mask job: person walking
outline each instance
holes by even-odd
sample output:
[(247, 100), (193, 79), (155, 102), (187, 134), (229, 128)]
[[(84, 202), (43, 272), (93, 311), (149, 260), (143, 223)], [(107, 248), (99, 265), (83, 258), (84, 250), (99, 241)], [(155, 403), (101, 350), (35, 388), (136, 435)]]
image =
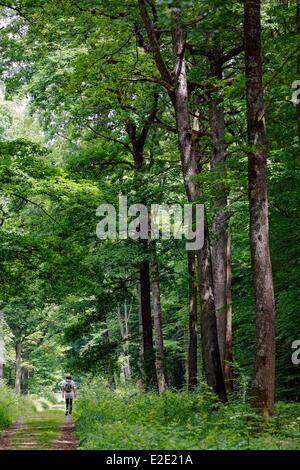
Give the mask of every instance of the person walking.
[(71, 375), (67, 375), (64, 382), (63, 381), (62, 390), (62, 398), (65, 399), (66, 406), (66, 410), (65, 415), (72, 414), (73, 406), (73, 401), (76, 397), (76, 387), (74, 382), (72, 379)]

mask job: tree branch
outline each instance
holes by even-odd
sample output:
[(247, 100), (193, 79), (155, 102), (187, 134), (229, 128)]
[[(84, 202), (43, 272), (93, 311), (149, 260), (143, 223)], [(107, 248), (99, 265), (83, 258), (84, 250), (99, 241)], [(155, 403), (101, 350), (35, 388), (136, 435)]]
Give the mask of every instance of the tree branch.
[(145, 28), (150, 42), (152, 52), (158, 69), (164, 82), (173, 88), (173, 79), (169, 70), (165, 63), (161, 53), (160, 47), (154, 25), (148, 13), (146, 4), (146, 0), (138, 0), (138, 3), (141, 17), (144, 23)]
[(31, 200), (26, 197), (21, 195), (17, 193), (12, 192), (10, 194), (23, 200), (37, 207), (54, 222), (61, 227), (63, 226), (54, 218), (39, 204), (34, 201)]
[(95, 135), (109, 141), (111, 141), (115, 143), (117, 143), (123, 146), (132, 154), (132, 150), (129, 144), (118, 139), (112, 138), (114, 137), (107, 136), (93, 129), (93, 127), (86, 123), (85, 126), (86, 127), (92, 131)]
[(138, 140), (139, 145), (143, 147), (145, 143), (151, 124), (154, 122), (156, 115), (158, 111), (158, 94), (156, 93), (155, 92), (152, 108), (148, 116), (145, 121), (143, 128), (139, 137)]

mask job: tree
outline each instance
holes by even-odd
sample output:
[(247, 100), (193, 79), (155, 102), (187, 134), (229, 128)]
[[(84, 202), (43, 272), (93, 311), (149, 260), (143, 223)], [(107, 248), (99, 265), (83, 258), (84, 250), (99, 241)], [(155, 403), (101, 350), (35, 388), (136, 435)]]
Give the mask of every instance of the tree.
[(124, 383), (131, 380), (131, 373), (129, 353), (129, 335), (130, 337), (129, 328), (129, 323), (132, 312), (132, 305), (128, 308), (127, 298), (124, 302), (124, 310), (122, 314), (120, 305), (117, 306), (116, 313), (120, 327), (120, 330), (123, 343), (123, 351), (124, 355), (122, 359), (121, 379)]
[(0, 338), (0, 380), (3, 380), (5, 375), (4, 373), (5, 363), (5, 341), (3, 335), (3, 313), (1, 309), (0, 312), (0, 323), (1, 327)]
[(163, 333), (162, 322), (161, 299), (160, 286), (159, 271), (157, 256), (155, 243), (152, 248), (153, 252), (152, 255), (152, 259), (150, 264), (151, 282), (152, 300), (153, 306), (154, 328), (155, 345), (156, 355), (156, 364), (158, 387), (160, 393), (164, 392), (167, 382), (166, 378), (165, 361), (164, 352)]
[[(146, 1), (139, 0), (140, 13), (147, 33), (154, 59), (162, 80), (165, 84), (175, 111), (176, 124), (183, 176), (187, 197), (190, 202), (196, 201), (199, 196), (199, 189), (197, 181), (198, 169), (194, 151), (190, 121), (188, 84), (185, 57), (185, 42), (180, 7), (178, 3), (172, 10), (172, 22), (171, 29), (172, 35), (173, 69), (172, 74), (166, 65), (160, 50), (159, 40), (153, 23), (147, 9)], [(226, 395), (219, 351), (213, 292), (211, 256), (208, 235), (208, 227), (205, 221), (204, 238), (204, 245), (198, 254), (200, 285), (202, 339), (204, 374), (208, 384), (222, 399), (226, 399)]]
[(45, 323), (43, 323), (44, 318), (42, 310), (34, 303), (33, 299), (28, 298), (16, 298), (8, 304), (3, 307), (4, 317), (7, 324), (12, 332), (14, 337), (15, 355), (15, 390), (18, 395), (22, 392), (22, 354), (26, 346), (35, 333), (39, 332), (39, 340), (43, 339), (46, 330)]
[(245, 73), (246, 79), (247, 113), (249, 152), (248, 161), (248, 180), (250, 223), (250, 239), (256, 313), (256, 340), (254, 373), (252, 387), (252, 398), (254, 406), (260, 409), (265, 416), (273, 415), (275, 379), (275, 307), (272, 272), (269, 245), (269, 227), (267, 177), (267, 158), (265, 120), (263, 97), (262, 67), (261, 28), (260, 12), (261, 8), (261, 0), (245, 0), (244, 20), (245, 42)]
[[(161, 377), (161, 390), (167, 376), (169, 387), (193, 389), (201, 373), (213, 391), (223, 398), (223, 374), (227, 393), (234, 387), (237, 397), (243, 382), (243, 400), (254, 359), (271, 350), (262, 348), (258, 338), (256, 352), (254, 314), (248, 227), (247, 165), (249, 160), (251, 235), (257, 247), (265, 244), (260, 240), (262, 221), (270, 216), (270, 241), (276, 299), (276, 351), (276, 394), (281, 399), (299, 399), (299, 373), (290, 360), (290, 346), (300, 333), (297, 319), (299, 267), (299, 169), (295, 164), (299, 154), (294, 107), (289, 100), (298, 60), (298, 33), (295, 29), (295, 10), (299, 2), (262, 2), (261, 33), (265, 53), (263, 61), (265, 110), (260, 104), (262, 94), (256, 57), (249, 59), (247, 87), (253, 83), (249, 109), (248, 127), (256, 128), (257, 142), (248, 141), (245, 90), (245, 66), (243, 52), (243, 2), (214, 0), (139, 2), (108, 0), (71, 2), (67, 0), (40, 2), (7, 0), (0, 7), (3, 18), (0, 31), (0, 72), (7, 89), (1, 93), (0, 130), (0, 226), (0, 299), (9, 307), (20, 297), (24, 302), (38, 293), (38, 306), (45, 316), (48, 308), (56, 312), (53, 325), (41, 342), (37, 331), (22, 343), (23, 383), (27, 367), (31, 376), (22, 389), (38, 390), (40, 376), (50, 384), (55, 382), (63, 366), (81, 375), (91, 373), (105, 377), (110, 384), (125, 375), (135, 384), (147, 360), (144, 388), (149, 388)], [(151, 242), (129, 240), (98, 240), (95, 233), (97, 206), (103, 202), (112, 203), (117, 210), (119, 193), (127, 195), (129, 203), (206, 204), (205, 247), (199, 252), (186, 253), (183, 241), (171, 239), (158, 243), (155, 258)], [(257, 275), (257, 266), (269, 268), (268, 264), (254, 256), (255, 298), (265, 302), (268, 293)], [(5, 378), (13, 377), (16, 347), (11, 347), (9, 330), (5, 335), (6, 357)], [(265, 116), (269, 127), (267, 151), (260, 118), (253, 119), (257, 109)], [(268, 215), (265, 210), (266, 156), (268, 161)], [(236, 379), (233, 384), (231, 368), (234, 351)], [(252, 28), (257, 18), (252, 12), (247, 21)], [(36, 313), (31, 306), (27, 312), (28, 319)], [(123, 328), (116, 314), (119, 307)], [(265, 375), (261, 367), (259, 379)], [(233, 324), (231, 308), (234, 304)]]
[(197, 383), (197, 277), (196, 258), (194, 253), (188, 253), (188, 265), (189, 287), (189, 335), (188, 358), (188, 385), (189, 389), (193, 389)]
[[(296, 33), (298, 37), (298, 41), (300, 42), (300, 0), (297, 0), (296, 11)], [(299, 150), (300, 148), (300, 101), (296, 106), (296, 112), (297, 126), (298, 132)], [(299, 48), (297, 56), (297, 70), (298, 78), (299, 80), (300, 72), (300, 46), (298, 46)]]

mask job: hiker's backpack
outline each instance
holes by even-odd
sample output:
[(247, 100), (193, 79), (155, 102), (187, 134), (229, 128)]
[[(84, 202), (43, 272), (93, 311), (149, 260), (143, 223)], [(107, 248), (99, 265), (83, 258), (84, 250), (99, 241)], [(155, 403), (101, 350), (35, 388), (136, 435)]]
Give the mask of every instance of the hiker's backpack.
[(64, 389), (66, 393), (68, 393), (72, 392), (73, 388), (73, 385), (71, 381), (66, 381), (64, 385)]

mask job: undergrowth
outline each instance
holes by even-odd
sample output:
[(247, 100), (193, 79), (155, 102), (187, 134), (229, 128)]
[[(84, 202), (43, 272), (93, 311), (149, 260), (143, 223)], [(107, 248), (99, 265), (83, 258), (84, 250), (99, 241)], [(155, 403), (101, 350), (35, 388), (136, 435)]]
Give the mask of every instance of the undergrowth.
[(35, 404), (29, 397), (21, 395), (17, 395), (14, 391), (2, 383), (0, 386), (0, 430), (8, 426), (19, 417), (27, 415), (35, 411)]
[(159, 396), (155, 393), (143, 393), (133, 387), (112, 390), (96, 379), (81, 388), (80, 395), (75, 405), (75, 429), (80, 442), (80, 449), (147, 449), (151, 450), (164, 449), (170, 450), (175, 449), (300, 449), (300, 404), (277, 403), (275, 416), (267, 419), (256, 414), (247, 403), (241, 403), (237, 400), (222, 405), (202, 386), (193, 393), (168, 391)]

